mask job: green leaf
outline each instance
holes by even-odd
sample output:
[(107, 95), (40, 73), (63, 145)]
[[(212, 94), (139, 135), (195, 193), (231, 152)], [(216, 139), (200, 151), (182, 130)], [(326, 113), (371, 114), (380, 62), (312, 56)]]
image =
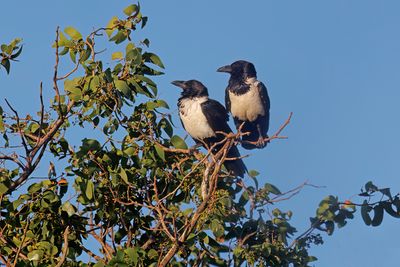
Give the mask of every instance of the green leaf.
[(255, 170), (250, 170), (248, 173), (248, 175), (254, 178), (258, 176), (259, 174), (259, 172)]
[(77, 52), (73, 50), (70, 50), (69, 53), (71, 59), (75, 64), (76, 62), (76, 56)]
[(150, 259), (154, 259), (158, 257), (158, 254), (156, 250), (152, 249), (150, 249), (150, 250), (147, 254)]
[(135, 264), (133, 265), (137, 265), (139, 256), (137, 248), (129, 248), (125, 249), (125, 252), (129, 259), (131, 261)]
[(282, 194), (281, 193), (281, 191), (275, 186), (269, 183), (266, 183), (264, 186), (264, 188), (273, 194), (278, 195)]
[(59, 38), (58, 43), (59, 47), (62, 47), (66, 45), (67, 43), (67, 41), (69, 41), (66, 37), (61, 31), (59, 34)]
[(398, 218), (400, 218), (400, 211), (399, 213), (397, 206), (396, 209), (397, 211), (394, 210), (392, 206), (392, 203), (384, 202), (381, 203), (381, 204), (384, 208), (387, 213), (393, 217)]
[(16, 38), (11, 42), (10, 46), (14, 49), (22, 40), (21, 38)]
[(367, 225), (371, 225), (371, 218), (369, 214), (368, 214), (371, 209), (371, 208), (368, 204), (367, 200), (364, 200), (363, 205), (361, 207), (361, 214), (365, 224)]
[(142, 23), (141, 28), (143, 29), (147, 23), (148, 19), (148, 18), (149, 17), (145, 16), (143, 17), (142, 18)]
[(8, 191), (8, 187), (3, 183), (0, 183), (0, 195), (1, 195), (7, 192)]
[(64, 83), (64, 90), (67, 91), (71, 91), (69, 90), (74, 89), (76, 88), (78, 84), (77, 85), (77, 80), (73, 79), (75, 80), (65, 80)]
[(76, 212), (76, 208), (68, 201), (66, 202), (62, 205), (62, 210), (66, 212), (70, 216), (74, 215)]
[(91, 50), (89, 47), (88, 49), (81, 51), (80, 56), (79, 62), (80, 61), (82, 63), (86, 61), (91, 55)]
[(169, 137), (172, 137), (173, 133), (173, 129), (171, 124), (166, 118), (162, 118), (159, 123), (159, 127), (161, 127), (166, 132)]
[(145, 76), (139, 75), (134, 76), (139, 80), (145, 82), (148, 87), (153, 91), (154, 95), (157, 95), (157, 87), (155, 83), (149, 78)]
[(10, 63), (9, 59), (4, 59), (1, 61), (1, 65), (6, 69), (7, 74), (9, 74), (10, 70)]
[(221, 221), (219, 221), (215, 219), (211, 222), (211, 223), (210, 227), (213, 233), (217, 238), (223, 236), (224, 234), (224, 228), (220, 222)]
[(73, 39), (75, 40), (79, 40), (82, 39), (82, 35), (74, 28), (69, 26), (64, 29), (64, 32), (68, 35)]
[(114, 41), (117, 44), (121, 43), (126, 40), (127, 36), (124, 31), (120, 30), (119, 30), (116, 35), (113, 36), (110, 40), (110, 41)]
[(319, 259), (314, 256), (308, 256), (307, 262), (308, 261), (309, 262), (313, 262), (318, 260)]
[(109, 39), (110, 38), (112, 34), (115, 30), (115, 26), (118, 21), (119, 21), (118, 17), (114, 16), (109, 22), (106, 27), (107, 29), (105, 30), (107, 35), (108, 35)]
[(169, 105), (163, 100), (156, 100), (156, 101), (158, 105), (158, 107), (162, 107), (168, 109), (169, 109)]
[(89, 150), (92, 151), (97, 151), (101, 149), (101, 145), (100, 144), (97, 140), (93, 139), (88, 139), (86, 138), (82, 140), (82, 146), (81, 151), (82, 149), (84, 153), (88, 152)]
[(145, 52), (143, 55), (145, 62), (149, 62), (154, 64), (158, 66), (163, 69), (165, 69), (165, 67), (161, 60), (156, 54), (148, 52)]
[(379, 190), (382, 194), (387, 196), (388, 198), (392, 199), (392, 194), (391, 196), (390, 188), (382, 188), (384, 189), (379, 189)]
[(78, 101), (82, 100), (82, 93), (81, 89), (80, 89), (76, 87), (74, 88), (72, 88), (68, 90), (69, 94), (68, 95), (71, 100)]
[(9, 48), (8, 49), (8, 45), (4, 44), (2, 44), (1, 47), (1, 51), (5, 53), (6, 54), (10, 54), (11, 52)]
[(27, 254), (28, 257), (28, 260), (31, 261), (38, 261), (42, 258), (43, 254), (43, 251), (41, 250), (34, 250)]
[(173, 136), (172, 136), (170, 140), (172, 144), (175, 148), (182, 149), (186, 149), (188, 148), (184, 140), (180, 137), (176, 135), (175, 135)]
[(58, 53), (60, 54), (58, 55), (62, 55), (60, 56), (64, 55), (69, 52), (69, 48), (68, 47), (64, 47), (64, 49)]
[(156, 143), (155, 148), (156, 152), (159, 157), (164, 161), (165, 161), (165, 152), (161, 146), (157, 144)]
[(11, 59), (15, 59), (16, 58), (21, 54), (23, 47), (22, 45), (17, 52), (12, 55), (11, 54)]
[(120, 80), (115, 80), (114, 83), (118, 91), (122, 92), (123, 95), (128, 98), (131, 96), (131, 90), (129, 86), (126, 81)]
[(123, 167), (122, 169), (121, 167), (120, 172), (119, 174), (121, 178), (126, 184), (129, 184), (128, 177), (126, 172)]
[(38, 191), (43, 187), (42, 183), (35, 183), (31, 185), (28, 187), (28, 191), (31, 195), (32, 194)]
[(372, 181), (370, 181), (366, 183), (365, 186), (365, 190), (368, 191), (372, 191), (374, 192), (379, 190), (378, 187), (373, 184)]
[(384, 213), (383, 210), (383, 206), (379, 204), (380, 205), (375, 206), (374, 209), (374, 217), (371, 222), (371, 225), (377, 227), (375, 226), (379, 226), (382, 222)]
[(105, 267), (106, 266), (102, 261), (98, 261), (97, 263), (92, 266), (94, 267)]
[(149, 110), (153, 110), (158, 107), (157, 103), (154, 101), (148, 101), (146, 104), (146, 108)]
[(112, 55), (112, 60), (121, 59), (125, 58), (124, 57), (122, 52), (114, 52)]
[[(13, 209), (15, 210), (26, 200), (24, 199), (20, 197), (21, 198), (16, 199), (18, 200), (13, 201)], [(0, 195), (2, 194), (0, 191)]]
[(85, 193), (86, 197), (90, 200), (93, 199), (94, 189), (94, 185), (92, 181), (90, 180), (88, 180)]
[(127, 16), (131, 16), (132, 14), (138, 10), (138, 6), (134, 4), (130, 5), (123, 10), (123, 11)]
[(43, 198), (47, 200), (49, 201), (47, 202), (53, 203), (59, 200), (58, 199), (58, 198), (52, 190), (46, 190), (44, 194), (43, 193)]

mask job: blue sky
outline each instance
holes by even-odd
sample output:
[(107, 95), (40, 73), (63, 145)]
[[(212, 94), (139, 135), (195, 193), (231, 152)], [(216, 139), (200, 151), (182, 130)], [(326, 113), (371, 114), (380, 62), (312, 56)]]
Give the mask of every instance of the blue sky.
[[(178, 133), (182, 133), (176, 111), (176, 100), (180, 92), (169, 82), (178, 79), (198, 79), (206, 85), (212, 98), (223, 102), (228, 76), (217, 72), (217, 68), (239, 59), (251, 60), (256, 66), (259, 78), (267, 85), (271, 100), (271, 132), (277, 129), (290, 112), (295, 112), (292, 121), (284, 133), (290, 139), (272, 142), (266, 149), (250, 152), (251, 157), (246, 160), (249, 169), (258, 169), (261, 181), (275, 184), (283, 191), (293, 188), (305, 181), (325, 187), (320, 189), (306, 188), (294, 198), (278, 206), (283, 209), (291, 209), (294, 213), (293, 223), (301, 232), (309, 226), (308, 218), (313, 216), (320, 200), (331, 193), (345, 199), (357, 193), (367, 181), (372, 180), (379, 186), (388, 186), (398, 193), (400, 172), (399, 156), (400, 144), (397, 138), (400, 134), (399, 118), (400, 78), (400, 37), (398, 33), (400, 1), (347, 0), (327, 1), (310, 0), (296, 1), (160, 1), (148, 0), (141, 3), (144, 14), (149, 16), (148, 26), (137, 37), (149, 37), (152, 49), (162, 58), (166, 67), (166, 75), (157, 78), (161, 98), (166, 99), (172, 108)], [(97, 27), (104, 26), (112, 16), (119, 14), (131, 1), (57, 1), (43, 0), (16, 4), (9, 0), (0, 4), (3, 11), (0, 16), (0, 43), (6, 43), (16, 36), (24, 39), (24, 50), (19, 63), (13, 65), (11, 75), (0, 72), (1, 106), (6, 96), (20, 111), (33, 112), (37, 106), (39, 82), (43, 80), (48, 96), (51, 91), (51, 78), (54, 59), (51, 47), (56, 26), (73, 26), (86, 33)], [(374, 266), (396, 266), (400, 244), (395, 237), (400, 221), (387, 217), (379, 228), (372, 228), (364, 225), (358, 212), (357, 218), (330, 237), (324, 236), (325, 244), (310, 251), (320, 259), (315, 266), (335, 267)]]

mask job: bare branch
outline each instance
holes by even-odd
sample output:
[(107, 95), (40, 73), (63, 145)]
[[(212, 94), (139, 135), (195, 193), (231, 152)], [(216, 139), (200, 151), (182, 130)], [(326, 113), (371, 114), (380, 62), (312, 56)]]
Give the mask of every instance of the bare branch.
[(80, 248), (91, 257), (98, 261), (102, 261), (101, 262), (105, 263), (104, 259), (103, 259), (100, 257), (96, 255), (91, 251), (89, 250), (81, 244), (79, 244)]
[(12, 156), (6, 155), (0, 152), (0, 160), (7, 160), (12, 161), (18, 165), (21, 169), (24, 169), (25, 167), (21, 161), (19, 160), (18, 159), (17, 155), (13, 154)]
[(10, 109), (12, 110), (16, 117), (18, 132), (21, 138), (22, 143), (25, 150), (26, 156), (28, 156), (29, 152), (30, 152), (24, 136), (24, 134), (20, 127), (20, 118), (17, 112), (11, 105), (6, 98), (5, 100)]
[[(283, 123), (275, 134), (269, 137), (264, 138), (264, 142), (268, 142), (274, 139), (286, 139), (289, 137), (285, 136), (280, 136), (280, 134), (286, 127), (290, 122), (293, 114), (293, 112), (290, 112), (289, 116), (285, 122)], [(257, 145), (257, 142), (247, 141), (242, 141), (240, 142), (250, 144)]]
[(23, 234), (23, 238), (19, 246), (16, 254), (15, 257), (13, 265), (13, 267), (15, 267), (18, 261), (19, 256), (22, 248), (25, 242), (27, 232), (29, 224), (29, 219), (26, 220), (26, 225), (25, 225)]
[(67, 226), (65, 230), (63, 235), (64, 241), (64, 246), (62, 250), (62, 255), (59, 261), (56, 266), (57, 267), (61, 267), (63, 264), (65, 262), (68, 251), (69, 244), (68, 241), (69, 230), (69, 226)]
[(78, 68), (80, 64), (79, 65), (79, 60), (77, 60), (77, 61), (74, 68), (69, 72), (68, 73), (61, 77), (57, 77), (57, 81), (62, 80), (67, 78), (75, 72)]
[(55, 62), (53, 78), (53, 87), (56, 93), (56, 96), (59, 107), (60, 112), (61, 112), (60, 103), (60, 95), (59, 88), (57, 83), (58, 79), (57, 80), (58, 74), (59, 56), (59, 31), (60, 27), (58, 25), (56, 30), (55, 49), (56, 49), (55, 56)]
[(40, 103), (41, 109), (39, 131), (38, 137), (38, 141), (39, 141), (42, 135), (42, 129), (44, 121), (44, 110), (43, 93), (43, 84), (41, 81), (40, 86)]

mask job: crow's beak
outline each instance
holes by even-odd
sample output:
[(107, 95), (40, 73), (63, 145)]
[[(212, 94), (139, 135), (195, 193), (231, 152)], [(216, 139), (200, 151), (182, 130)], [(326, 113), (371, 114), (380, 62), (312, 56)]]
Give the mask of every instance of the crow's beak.
[(217, 69), (217, 72), (222, 72), (231, 73), (232, 71), (232, 69), (230, 65), (226, 65), (226, 66), (221, 67)]
[(185, 89), (186, 86), (184, 81), (172, 81), (171, 84), (172, 84), (183, 89)]

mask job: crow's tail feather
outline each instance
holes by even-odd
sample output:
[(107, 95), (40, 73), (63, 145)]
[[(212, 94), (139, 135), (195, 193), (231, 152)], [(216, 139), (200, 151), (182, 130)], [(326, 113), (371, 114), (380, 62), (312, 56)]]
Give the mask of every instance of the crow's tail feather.
[[(243, 178), (245, 173), (247, 173), (247, 168), (244, 163), (242, 159), (236, 159), (234, 160), (225, 160), (224, 164), (227, 170), (231, 173), (236, 176), (242, 177)], [(240, 154), (237, 147), (235, 145), (230, 148), (230, 149), (227, 154), (227, 158), (236, 158), (240, 157)]]

